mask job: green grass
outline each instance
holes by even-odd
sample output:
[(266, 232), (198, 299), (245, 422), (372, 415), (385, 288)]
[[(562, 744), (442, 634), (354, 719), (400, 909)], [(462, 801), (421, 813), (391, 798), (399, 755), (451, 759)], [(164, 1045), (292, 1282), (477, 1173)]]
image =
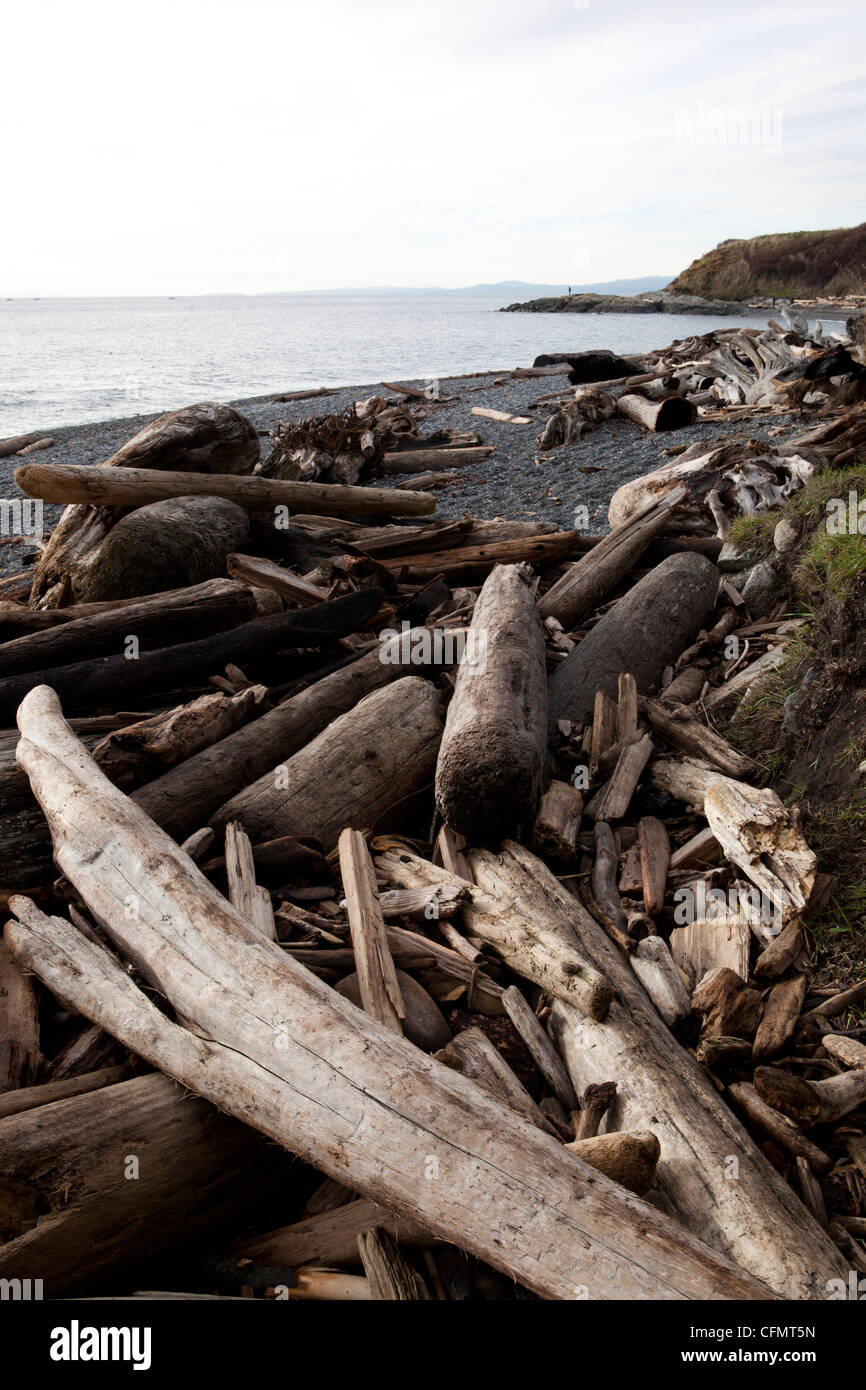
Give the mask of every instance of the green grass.
[(780, 511), (774, 510), (751, 516), (740, 516), (734, 519), (727, 540), (741, 551), (754, 550), (762, 556), (772, 553), (775, 528), (782, 515)]

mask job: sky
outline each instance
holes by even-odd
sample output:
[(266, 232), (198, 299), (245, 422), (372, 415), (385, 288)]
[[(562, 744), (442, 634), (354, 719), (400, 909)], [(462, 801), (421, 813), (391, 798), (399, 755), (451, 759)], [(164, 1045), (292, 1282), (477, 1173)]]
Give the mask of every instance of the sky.
[(0, 296), (252, 293), (379, 285), (458, 286), (506, 279), (570, 284), (677, 272), (721, 240), (770, 232), (854, 225), (865, 220), (866, 9), (861, 0), (837, 0), (823, 9), (797, 0), (653, 0), (247, 0), (157, 0), (120, 6), (116, 0), (30, 0), (3, 11), (4, 62), (0, 101), (4, 209), (0, 215)]

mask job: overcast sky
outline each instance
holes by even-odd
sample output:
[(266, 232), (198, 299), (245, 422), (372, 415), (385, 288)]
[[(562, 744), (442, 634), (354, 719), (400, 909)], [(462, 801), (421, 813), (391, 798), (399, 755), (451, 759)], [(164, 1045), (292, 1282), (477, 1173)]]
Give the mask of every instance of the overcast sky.
[(676, 272), (722, 239), (777, 231), (852, 225), (866, 220), (864, 81), (866, 9), (861, 0), (836, 0), (824, 7), (792, 0), (587, 0), (222, 0), (152, 0), (136, 6), (112, 0), (30, 0), (4, 9), (0, 119), (4, 205), (0, 223), (0, 293), (5, 296), (249, 292), (392, 284), (457, 286), (511, 278), (557, 284)]

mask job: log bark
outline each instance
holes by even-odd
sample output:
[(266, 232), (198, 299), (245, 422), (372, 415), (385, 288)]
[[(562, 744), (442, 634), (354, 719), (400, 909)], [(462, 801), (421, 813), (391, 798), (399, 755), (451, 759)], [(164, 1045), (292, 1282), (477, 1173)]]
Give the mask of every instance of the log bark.
[[(207, 1041), (162, 1016), (107, 953), (55, 918), (50, 921), (16, 899), (16, 922), (7, 925), (7, 944), (66, 1002), (113, 1029), (124, 1044), (292, 1149), (297, 1155), (475, 1254), (544, 1297), (571, 1298), (575, 1293), (575, 1264), (593, 1297), (766, 1297), (761, 1285), (663, 1215), (591, 1170), (550, 1138), (353, 1007), (255, 933), (168, 839), (98, 772), (60, 717), (56, 697), (43, 690), (27, 700), (19, 714), (22, 759), (51, 823), (58, 865), (118, 946)], [(132, 887), (142, 898), (135, 922), (125, 919), (121, 905)], [(425, 1163), (434, 1158), (445, 1181), (426, 1181)], [(73, 795), (78, 806), (74, 824), (62, 814)], [(823, 1261), (811, 1262), (823, 1284)], [(103, 849), (94, 863), (93, 841)]]
[(600, 688), (612, 699), (616, 697), (620, 674), (633, 673), (639, 692), (646, 694), (660, 679), (666, 666), (672, 664), (704, 625), (714, 605), (720, 576), (714, 566), (700, 554), (680, 554), (669, 557), (632, 588), (591, 630), (552, 674), (549, 684), (550, 721), (553, 729), (558, 719), (569, 719), (575, 723), (585, 723), (592, 710), (596, 692)]
[(661, 821), (653, 817), (642, 817), (638, 827), (638, 838), (644, 906), (649, 915), (654, 916), (661, 911), (664, 904), (668, 873), (671, 861), (670, 843), (666, 827)]
[(270, 657), (279, 652), (326, 643), (356, 630), (370, 620), (379, 609), (383, 596), (381, 590), (367, 590), (349, 594), (313, 608), (270, 615), (196, 642), (190, 642), (143, 653), (134, 661), (120, 654), (0, 679), (0, 719), (10, 719), (26, 694), (39, 685), (51, 685), (68, 709), (86, 709), (192, 684), (220, 671), (230, 661), (239, 663)]
[(567, 629), (574, 627), (595, 608), (636, 563), (654, 537), (669, 526), (673, 509), (687, 496), (684, 488), (674, 491), (660, 502), (650, 503), (621, 526), (613, 530), (571, 567), (537, 602), (542, 618), (554, 617)]
[(84, 1075), (22, 1088), (0, 1095), (0, 1119), (51, 1104), (57, 1101), (98, 1090), (130, 1078), (130, 1069), (125, 1064), (102, 1068)]
[(363, 698), (354, 709), (334, 720), (312, 742), (222, 806), (210, 820), (214, 828), (222, 828), (229, 820), (238, 819), (255, 842), (286, 834), (319, 838), (326, 852), (333, 848), (347, 823), (371, 830), (390, 807), (431, 783), (442, 730), (439, 693), (427, 682), (415, 677), (406, 677)]
[(41, 1064), (38, 998), (33, 979), (23, 971), (20, 965), (4, 946), (0, 945), (0, 1093), (30, 1087), (34, 1081)]
[(459, 667), (436, 768), (436, 804), (447, 825), (476, 843), (496, 840), (533, 821), (540, 797), (547, 736), (544, 638), (536, 607), (524, 575), (515, 565), (497, 568), (486, 582), (474, 610), (466, 651)]
[[(515, 906), (530, 919), (554, 907), (568, 923), (585, 950), (616, 986), (616, 996), (605, 1021), (583, 1017), (561, 999), (553, 1002), (551, 1025), (576, 1089), (617, 1077), (617, 1100), (609, 1116), (608, 1129), (651, 1130), (663, 1147), (658, 1173), (659, 1203), (692, 1231), (766, 1281), (785, 1298), (825, 1298), (825, 1282), (840, 1266), (838, 1253), (744, 1131), (694, 1060), (678, 1045), (650, 1003), (627, 962), (592, 919), (540, 862), (522, 847), (510, 844), (498, 860), (486, 853), (472, 855), (474, 874), (484, 889), (504, 880), (509, 886)], [(724, 1154), (739, 1158), (739, 1180), (731, 1183), (726, 1176)]]
[(580, 1139), (566, 1145), (568, 1149), (610, 1179), (638, 1195), (646, 1193), (654, 1183), (661, 1150), (658, 1138), (651, 1131), (641, 1133), (617, 1132)]
[(510, 566), (525, 563), (532, 565), (542, 565), (568, 558), (579, 545), (578, 532), (567, 531), (527, 537), (522, 536), (454, 548), (446, 551), (386, 558), (382, 561), (391, 572), (399, 573), (404, 570), (415, 579), (426, 580), (439, 575), (445, 576), (482, 574), (497, 565)]
[(417, 516), (433, 513), (437, 501), (431, 494), (402, 492), (396, 489), (299, 482), (219, 473), (153, 472), (125, 465), (123, 474), (107, 473), (104, 466), (27, 464), (16, 470), (16, 484), (26, 496), (39, 497), (51, 502), (66, 502), (104, 506), (139, 507), (156, 502), (194, 496), (221, 497), (249, 510), (267, 511), (282, 505), (297, 514), (319, 514), (335, 517), (390, 515)]
[(429, 1301), (429, 1294), (422, 1278), (403, 1258), (396, 1243), (388, 1233), (378, 1228), (372, 1228), (358, 1235), (358, 1249), (373, 1299), (381, 1301)]
[(728, 1094), (738, 1110), (742, 1112), (746, 1119), (785, 1151), (795, 1157), (803, 1157), (815, 1174), (826, 1174), (833, 1165), (832, 1159), (801, 1133), (796, 1124), (763, 1101), (752, 1083), (738, 1082), (728, 1087)]

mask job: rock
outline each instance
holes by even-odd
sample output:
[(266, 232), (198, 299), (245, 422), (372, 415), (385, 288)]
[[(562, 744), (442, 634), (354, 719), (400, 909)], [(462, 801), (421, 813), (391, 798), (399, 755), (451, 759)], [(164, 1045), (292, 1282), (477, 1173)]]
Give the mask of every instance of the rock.
[(247, 511), (226, 499), (205, 496), (168, 499), (141, 507), (121, 518), (104, 539), (73, 571), (72, 584), (76, 603), (135, 597), (192, 585), (224, 574), (227, 554), (242, 549), (250, 530)]
[(782, 585), (778, 562), (775, 558), (760, 561), (751, 568), (740, 591), (743, 598), (746, 602), (754, 619), (766, 617), (778, 601)]
[(745, 549), (739, 547), (727, 539), (723, 545), (716, 563), (720, 572), (726, 575), (738, 574), (750, 569), (762, 558), (756, 549), (750, 547)]
[[(432, 997), (413, 977), (397, 969), (397, 976), (407, 1015), (404, 1025), (405, 1034), (417, 1047), (427, 1052), (437, 1051), (451, 1041), (452, 1033), (444, 1017)], [(358, 975), (354, 973), (346, 977), (335, 986), (336, 991), (359, 1007), (362, 1007)]]
[(647, 693), (659, 682), (666, 666), (672, 665), (704, 625), (715, 603), (720, 577), (717, 567), (699, 553), (685, 552), (672, 555), (659, 564), (614, 605), (556, 669), (549, 680), (549, 714), (552, 729), (561, 718), (584, 723), (592, 714), (596, 693), (599, 689), (616, 699), (619, 674), (634, 674), (639, 692)]

